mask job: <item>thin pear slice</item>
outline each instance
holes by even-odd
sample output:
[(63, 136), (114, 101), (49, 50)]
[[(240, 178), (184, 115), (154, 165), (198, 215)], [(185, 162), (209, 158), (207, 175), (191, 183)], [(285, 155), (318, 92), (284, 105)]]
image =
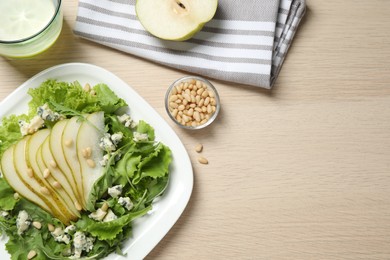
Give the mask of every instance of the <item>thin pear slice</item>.
[[(100, 140), (104, 134), (104, 112), (96, 112), (88, 116), (86, 121), (84, 121), (80, 127), (77, 137), (77, 148), (78, 156), (80, 163), (82, 171), (82, 179), (84, 190), (85, 205), (89, 203), (89, 196), (92, 188), (97, 179), (101, 177), (104, 172), (103, 168), (99, 162), (103, 157), (103, 152), (99, 145)], [(91, 148), (91, 156), (85, 157), (82, 150), (87, 148)]]
[(14, 160), (15, 162), (14, 153), (14, 149), (15, 145), (13, 145), (4, 152), (1, 161), (1, 167), (3, 175), (7, 181), (9, 185), (23, 197), (39, 206), (44, 210), (53, 215), (53, 212), (49, 206), (35, 193), (30, 185), (22, 180), (16, 170), (14, 166)]
[[(77, 190), (78, 194), (84, 194), (82, 179), (81, 167), (79, 161), (76, 148), (77, 137), (79, 129), (83, 121), (78, 117), (73, 117), (68, 120), (66, 125), (64, 128), (62, 135), (62, 139), (61, 139), (64, 156), (75, 178), (76, 182)], [(83, 200), (81, 205), (84, 209), (86, 208)]]
[(77, 204), (76, 203), (80, 204), (80, 202), (78, 202), (77, 194), (77, 190), (73, 190), (69, 180), (68, 180), (66, 175), (58, 168), (60, 167), (55, 167), (50, 163), (54, 161), (54, 158), (51, 152), (49, 145), (49, 138), (47, 138), (43, 143), (37, 153), (37, 160), (39, 165), (41, 169), (45, 169), (45, 168), (49, 169), (50, 174), (53, 178), (54, 179), (61, 184), (63, 188), (67, 193), (71, 200), (73, 205)]
[(26, 158), (27, 164), (33, 171), (35, 175), (34, 178), (39, 178), (39, 182), (46, 186), (50, 186), (50, 190), (52, 190), (61, 202), (73, 216), (78, 218), (80, 215), (76, 208), (73, 201), (69, 196), (60, 183), (51, 174), (47, 176), (44, 175), (45, 170), (49, 168), (39, 166), (37, 158), (38, 152), (42, 144), (48, 137), (50, 133), (50, 129), (42, 129), (34, 134), (29, 139), (27, 143), (26, 150)]
[(62, 144), (61, 139), (62, 141), (62, 135), (65, 127), (67, 123), (67, 120), (61, 120), (55, 124), (51, 131), (49, 142), (49, 146), (55, 162), (57, 166), (64, 174), (70, 183), (74, 192), (75, 192), (77, 196), (77, 200), (80, 205), (83, 205), (83, 194), (79, 193), (77, 187), (77, 180), (74, 175), (67, 162), (63, 151)]
[(67, 211), (53, 199), (53, 192), (49, 188), (44, 186), (43, 183), (38, 182), (38, 178), (35, 178), (35, 175), (32, 171), (28, 166), (26, 162), (26, 147), (28, 140), (32, 137), (28, 135), (18, 142), (15, 147), (13, 151), (14, 157), (14, 166), (21, 179), (25, 185), (28, 184), (32, 191), (38, 195), (48, 206), (52, 210), (52, 215), (58, 219), (65, 224), (69, 223), (71, 218)]

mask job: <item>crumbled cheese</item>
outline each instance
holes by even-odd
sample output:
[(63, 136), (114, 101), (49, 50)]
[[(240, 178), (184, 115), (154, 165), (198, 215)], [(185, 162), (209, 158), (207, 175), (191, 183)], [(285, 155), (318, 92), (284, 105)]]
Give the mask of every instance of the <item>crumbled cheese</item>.
[(18, 121), (20, 129), (22, 136), (35, 133), (37, 131), (44, 126), (44, 120), (39, 116), (35, 116), (28, 124), (25, 120), (20, 120)]
[(148, 134), (144, 133), (134, 132), (133, 135), (133, 141), (135, 142), (148, 141)]
[[(114, 161), (115, 159), (115, 163), (116, 162), (119, 161), (122, 155), (121, 153), (117, 152), (111, 152), (113, 153), (108, 153), (103, 156), (102, 158), (103, 159), (99, 161), (99, 164), (104, 167), (105, 166), (106, 166), (109, 161), (111, 156), (115, 156)], [(114, 162), (111, 162), (112, 165)]]
[(7, 211), (0, 211), (0, 215), (4, 218), (8, 218), (9, 216), (9, 212)]
[(122, 206), (128, 210), (131, 210), (133, 208), (133, 204), (130, 198), (128, 197), (121, 197), (118, 199), (118, 203)]
[(97, 221), (102, 221), (106, 215), (107, 213), (108, 212), (104, 211), (100, 208), (98, 210), (90, 214), (89, 213), (89, 218), (93, 219)]
[(105, 154), (102, 159), (102, 160), (99, 161), (99, 164), (102, 166), (106, 166), (109, 160), (110, 156), (110, 154)]
[(54, 112), (49, 108), (48, 104), (44, 104), (43, 106), (38, 107), (37, 111), (37, 115), (41, 117), (43, 120), (52, 121), (52, 122), (55, 121), (59, 120), (63, 117), (59, 114), (60, 113)]
[(73, 225), (71, 225), (67, 226), (64, 230), (64, 233), (69, 234), (73, 233), (76, 229), (77, 228)]
[(30, 224), (31, 224), (31, 220), (28, 214), (25, 210), (20, 210), (22, 211), (19, 211), (17, 219), (16, 218), (17, 233), (20, 235), (29, 228)]
[(101, 149), (106, 151), (111, 152), (116, 150), (116, 146), (115, 145), (111, 139), (111, 135), (108, 133), (106, 133), (100, 140), (100, 141), (99, 145)]
[(130, 128), (134, 128), (138, 125), (137, 124), (134, 120), (131, 119), (130, 115), (126, 114), (122, 114), (124, 115), (118, 116), (117, 117), (120, 123), (124, 125), (126, 127)]
[(66, 244), (69, 244), (70, 242), (70, 238), (71, 238), (69, 234), (65, 234), (65, 229), (64, 231), (61, 227), (57, 227), (51, 234), (56, 242), (62, 242)]
[(114, 220), (118, 218), (115, 214), (111, 209), (109, 209), (106, 216), (104, 217), (103, 222), (109, 222)]
[(119, 196), (120, 195), (121, 195), (123, 188), (123, 186), (121, 185), (117, 185), (115, 186), (114, 186), (110, 188), (108, 188), (108, 193), (111, 197), (115, 198)]
[(92, 250), (93, 246), (94, 239), (91, 237), (86, 236), (83, 232), (79, 232), (79, 231), (75, 233), (73, 240), (74, 254), (71, 258), (76, 259), (80, 258), (83, 251), (88, 252)]
[(120, 143), (123, 137), (123, 133), (121, 132), (116, 132), (118, 133), (113, 133), (115, 134), (111, 135), (111, 140), (114, 144), (116, 146)]

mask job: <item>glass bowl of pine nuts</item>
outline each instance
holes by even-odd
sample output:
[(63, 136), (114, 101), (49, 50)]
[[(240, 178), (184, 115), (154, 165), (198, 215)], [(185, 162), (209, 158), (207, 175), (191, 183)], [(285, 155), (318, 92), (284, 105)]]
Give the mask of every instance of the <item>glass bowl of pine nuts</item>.
[(220, 110), (220, 101), (218, 93), (215, 87), (207, 80), (203, 78), (195, 76), (187, 76), (177, 80), (171, 84), (167, 91), (165, 99), (165, 107), (168, 114), (173, 121), (182, 128), (195, 130), (204, 128), (210, 125), (216, 118)]

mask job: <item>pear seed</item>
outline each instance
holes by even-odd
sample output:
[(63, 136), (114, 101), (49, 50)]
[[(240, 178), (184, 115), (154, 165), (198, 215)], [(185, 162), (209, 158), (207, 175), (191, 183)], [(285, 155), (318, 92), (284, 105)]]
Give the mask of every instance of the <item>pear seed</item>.
[(86, 153), (87, 158), (91, 157), (92, 153), (92, 151), (91, 147), (87, 147), (86, 149), (85, 147)]

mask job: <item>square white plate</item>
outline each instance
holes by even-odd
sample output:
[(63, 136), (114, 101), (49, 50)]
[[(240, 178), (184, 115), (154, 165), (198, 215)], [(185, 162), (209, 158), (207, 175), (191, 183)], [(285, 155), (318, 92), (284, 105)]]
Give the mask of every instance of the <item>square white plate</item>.
[[(28, 103), (31, 98), (27, 94), (28, 88), (36, 88), (43, 82), (48, 79), (56, 79), (60, 81), (72, 82), (77, 81), (82, 85), (88, 83), (92, 86), (99, 83), (105, 83), (120, 97), (124, 99), (128, 104), (130, 108), (130, 113), (133, 118), (137, 120), (142, 119), (155, 128), (156, 139), (164, 143), (171, 149), (173, 157), (173, 161), (170, 168), (171, 172), (170, 181), (169, 185), (163, 196), (153, 204), (153, 208), (151, 212), (139, 219), (133, 222), (133, 236), (124, 244), (123, 251), (128, 256), (124, 257), (113, 254), (109, 255), (106, 259), (142, 259), (154, 248), (170, 229), (181, 215), (187, 204), (191, 195), (193, 186), (193, 175), (192, 166), (186, 150), (177, 135), (158, 113), (140, 96), (129, 86), (123, 81), (112, 73), (100, 67), (94, 65), (81, 63), (68, 63), (47, 69), (36, 75), (24, 83), (0, 103), (0, 118), (12, 114), (17, 114), (26, 113), (28, 108)], [(0, 245), (0, 259), (9, 259), (10, 257), (5, 248), (5, 241), (3, 238)]]

